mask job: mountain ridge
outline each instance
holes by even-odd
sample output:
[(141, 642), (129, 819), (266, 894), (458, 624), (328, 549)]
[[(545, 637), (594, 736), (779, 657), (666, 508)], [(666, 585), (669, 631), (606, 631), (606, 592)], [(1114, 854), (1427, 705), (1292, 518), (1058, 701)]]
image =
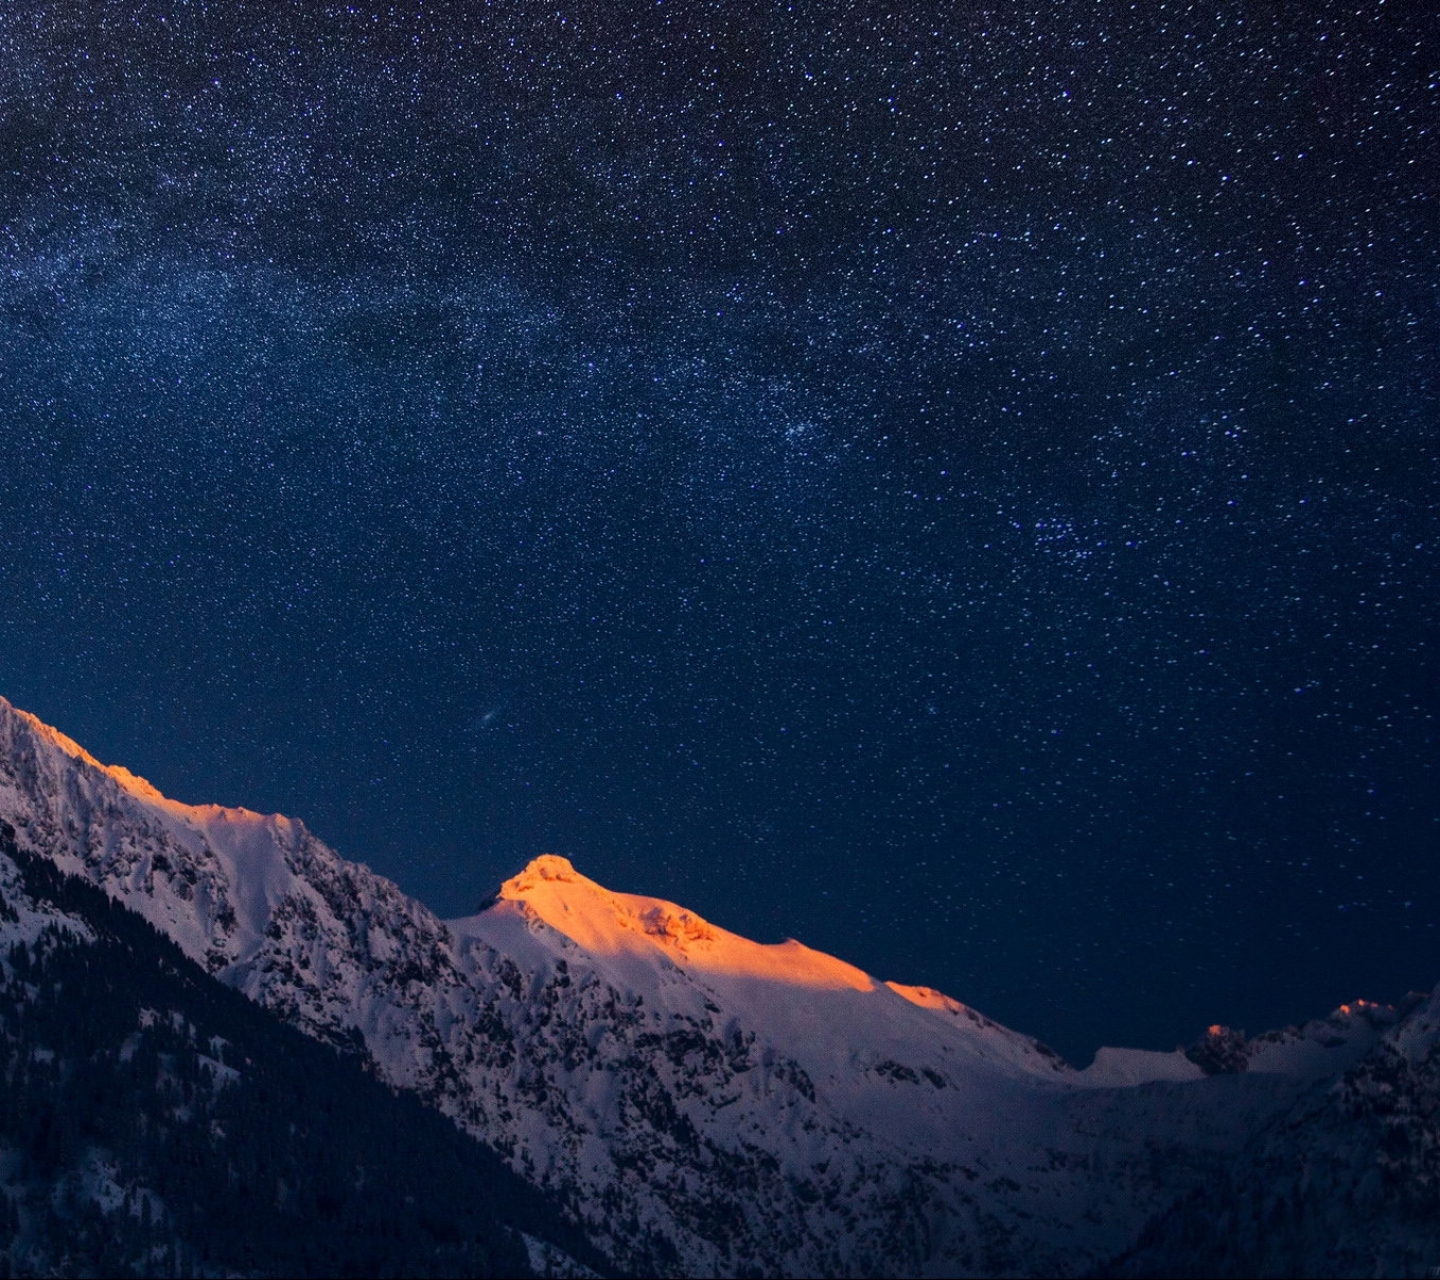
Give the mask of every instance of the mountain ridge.
[(1153, 1219), (1209, 1182), (1314, 1085), (1352, 1069), (1392, 1031), (1372, 1009), (1348, 1010), (1265, 1041), (1242, 1064), (1208, 1072), (1192, 1055), (1108, 1049), (1082, 1072), (1031, 1040), (930, 989), (882, 983), (843, 961), (794, 943), (754, 944), (667, 900), (610, 892), (553, 854), (532, 861), (478, 914), (445, 923), (366, 867), (344, 861), (295, 820), (214, 806), (181, 806), (0, 699), (0, 808), (25, 846), (139, 912), (214, 976), (309, 1035), (362, 1058), (379, 1078), (414, 1093), (501, 1153), (513, 1169), (564, 1207), (621, 1269), (641, 1274), (1082, 1274), (1125, 1252)]
[(607, 1267), (547, 1203), (489, 1152), (410, 1095), (393, 1092), (364, 1071), (204, 973), (174, 942), (98, 887), (17, 846), (13, 826), (0, 818), (0, 1199), (0, 1275), (450, 1275), (513, 1275), (552, 1270), (535, 1262), (550, 1256)]

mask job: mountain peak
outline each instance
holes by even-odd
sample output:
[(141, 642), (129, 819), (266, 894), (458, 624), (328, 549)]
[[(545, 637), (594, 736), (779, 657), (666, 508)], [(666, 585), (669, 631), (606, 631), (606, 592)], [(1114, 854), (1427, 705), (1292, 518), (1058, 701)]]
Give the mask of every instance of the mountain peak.
[[(1403, 1087), (1410, 1116), (1429, 1115), (1440, 994), (1398, 1011), (1356, 1001), (1321, 1021), (1248, 1040), (1216, 1026), (1206, 1038), (1237, 1049), (1211, 1073), (1190, 1054), (1104, 1049), (1086, 1072), (931, 987), (877, 982), (857, 967), (796, 942), (756, 943), (663, 899), (610, 891), (553, 853), (534, 858), (478, 914), (445, 924), (384, 879), (341, 858), (288, 819), (169, 802), (125, 770), (102, 765), (70, 739), (0, 700), (0, 844), (87, 880), (158, 928), (214, 975), (310, 1036), (348, 1052), (363, 1049), (381, 1080), (416, 1094), (501, 1151), (512, 1168), (575, 1205), (587, 1232), (620, 1255), (624, 1274), (1041, 1274), (1098, 1269), (1136, 1238), (1146, 1219), (1240, 1152), (1243, 1140), (1302, 1098), (1308, 1111), (1288, 1113), (1314, 1138), (1278, 1151), (1286, 1167), (1334, 1168), (1360, 1186), (1386, 1136), (1367, 1100)], [(0, 958), (27, 893), (20, 865), (0, 847)], [(1306, 1164), (1338, 1147), (1338, 1133), (1368, 1164)], [(1339, 1081), (1317, 1129), (1311, 1081)], [(1427, 1130), (1417, 1128), (1406, 1149), (1424, 1153)], [(33, 940), (38, 903), (20, 923)]]
[(148, 780), (121, 765), (107, 765), (66, 734), (0, 696), (0, 727), (7, 725), (12, 738), (17, 730), (43, 746), (54, 749), (83, 766), (107, 777), (129, 796), (178, 818), (200, 824), (215, 822), (248, 824), (291, 825), (293, 821), (281, 815), (267, 815), (242, 807), (213, 804), (189, 805), (166, 796)]
[[(65, 754), (76, 760), (108, 773), (109, 769), (78, 743), (57, 729), (47, 724), (31, 713), (19, 708), (0, 695), (0, 718), (12, 718), (20, 722), (45, 743), (58, 748)], [(126, 770), (121, 770), (129, 777), (135, 777)]]
[(689, 909), (669, 901), (636, 894), (614, 892), (578, 872), (565, 857), (545, 853), (499, 887), (496, 901), (561, 933), (593, 955), (655, 964), (659, 954), (712, 977), (747, 978), (795, 986), (872, 991), (879, 985), (859, 968), (790, 939), (777, 944), (761, 944), (720, 928)]
[[(574, 881), (581, 878), (568, 858), (555, 854), (545, 853), (533, 858), (518, 875), (505, 884), (519, 886), (518, 882), (529, 879)], [(506, 897), (504, 885), (500, 895)]]

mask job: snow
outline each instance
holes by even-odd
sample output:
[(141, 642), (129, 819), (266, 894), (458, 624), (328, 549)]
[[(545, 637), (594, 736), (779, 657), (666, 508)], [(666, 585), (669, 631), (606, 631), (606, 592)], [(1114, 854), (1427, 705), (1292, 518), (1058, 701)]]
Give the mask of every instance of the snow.
[(1180, 1050), (1168, 1053), (1124, 1048), (1101, 1047), (1091, 1065), (1082, 1074), (1084, 1083), (1097, 1087), (1130, 1087), (1157, 1081), (1182, 1082), (1203, 1080), (1206, 1074)]
[(877, 984), (858, 968), (790, 940), (774, 945), (759, 944), (713, 925), (674, 903), (644, 896), (611, 892), (575, 871), (567, 859), (544, 854), (500, 887), (499, 900), (520, 904), (525, 915), (541, 920), (593, 956), (611, 958), (624, 968), (629, 961), (652, 967), (662, 957), (708, 979), (758, 980), (819, 990), (875, 991)]
[[(924, 1078), (926, 1067), (952, 1088), (968, 1065), (991, 1075), (1050, 1083), (1069, 1070), (1029, 1040), (971, 1012), (961, 1003), (933, 990), (882, 983), (854, 966), (791, 939), (778, 944), (760, 944), (713, 925), (685, 908), (661, 899), (610, 891), (576, 871), (566, 858), (543, 854), (500, 888), (497, 905), (475, 917), (447, 922), (453, 933), (485, 942), (500, 952), (513, 945), (517, 915), (552, 962), (579, 953), (612, 981), (674, 1015), (703, 1018), (707, 998), (748, 1024), (764, 1026), (773, 1044), (815, 1077), (833, 1083), (870, 1063), (895, 1065), (889, 1079)], [(921, 1145), (930, 1143), (927, 1112), (908, 1099), (894, 1107), (891, 1132), (910, 1131)]]
[(1326, 1018), (1295, 1027), (1265, 1033), (1248, 1043), (1247, 1072), (1277, 1074), (1298, 1079), (1319, 1080), (1349, 1069), (1377, 1044), (1385, 1029), (1395, 1021), (1396, 1012), (1392, 1007), (1361, 1000), (1351, 1005), (1342, 1005)]
[[(572, 1199), (597, 1242), (631, 1271), (651, 1264), (627, 1252), (648, 1232), (673, 1242), (684, 1274), (714, 1274), (1082, 1272), (1126, 1246), (1150, 1214), (1193, 1186), (1313, 1080), (1350, 1064), (1381, 1036), (1387, 1015), (1368, 1005), (1250, 1042), (1245, 1074), (1208, 1078), (1182, 1054), (1107, 1047), (1084, 1072), (934, 988), (886, 982), (799, 942), (755, 943), (662, 898), (610, 891), (555, 854), (539, 857), (502, 885), (494, 905), (474, 916), (444, 923), (385, 879), (336, 855), (295, 820), (236, 808), (179, 805), (122, 767), (102, 765), (71, 740), (0, 699), (0, 811), (23, 845), (88, 878), (150, 920), (217, 976), (311, 1035), (352, 1052), (361, 1045), (382, 1078), (419, 1094), (500, 1150), (518, 1171)], [(9, 930), (40, 927), (24, 915)]]

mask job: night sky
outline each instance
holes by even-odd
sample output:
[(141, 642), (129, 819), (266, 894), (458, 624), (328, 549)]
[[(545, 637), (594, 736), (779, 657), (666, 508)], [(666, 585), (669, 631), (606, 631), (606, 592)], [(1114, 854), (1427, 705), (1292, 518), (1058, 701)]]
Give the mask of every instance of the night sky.
[(450, 0), (355, 4), (8, 0), (0, 17), (0, 692), (177, 797), (289, 812), (444, 915), (464, 914), (537, 852), (557, 851), (609, 887), (666, 896), (761, 941), (793, 936), (892, 979), (936, 986), (1081, 1060), (1101, 1041), (1169, 1048), (1217, 1020), (1256, 1031), (1440, 980), (1437, 311), (1440, 46), (1429, 6), (1389, 3), (960, 4)]

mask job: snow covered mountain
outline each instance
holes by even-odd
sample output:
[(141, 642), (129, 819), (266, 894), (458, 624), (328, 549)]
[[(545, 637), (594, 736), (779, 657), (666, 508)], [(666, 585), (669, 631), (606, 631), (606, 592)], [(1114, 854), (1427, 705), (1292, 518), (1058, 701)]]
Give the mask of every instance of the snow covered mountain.
[(311, 1040), (204, 973), (167, 938), (94, 886), (17, 847), (11, 825), (0, 819), (0, 1276), (243, 1275), (260, 1276), (549, 1274), (606, 1265), (544, 1197), (504, 1166), (497, 1156), (409, 1094), (393, 1092), (345, 1057)]
[(1261, 1130), (1217, 1178), (1194, 1191), (1147, 1226), (1139, 1242), (1108, 1270), (1124, 1276), (1433, 1276), (1440, 1257), (1440, 991), (1415, 997), (1402, 1016), (1371, 1008), (1378, 1021), (1392, 1023), (1377, 1046), (1350, 1070), (1313, 1088), (1275, 1122)]
[(178, 805), (124, 769), (102, 765), (69, 739), (0, 699), (0, 811), (21, 846), (88, 880), (153, 923), (210, 972), (305, 1033), (366, 1058), (383, 1079), (414, 1092), (500, 1151), (516, 1171), (558, 1200), (625, 1272), (671, 1274), (1084, 1274), (1132, 1247), (1149, 1221), (1217, 1179), (1267, 1125), (1358, 1064), (1395, 1030), (1393, 1012), (1357, 1005), (1318, 1023), (1246, 1043), (1217, 1028), (1190, 1055), (1104, 1049), (1084, 1072), (939, 992), (887, 983), (793, 941), (768, 947), (736, 936), (667, 901), (607, 891), (557, 856), (536, 858), (476, 916), (445, 923), (366, 867), (344, 861), (293, 820), (235, 809)]

